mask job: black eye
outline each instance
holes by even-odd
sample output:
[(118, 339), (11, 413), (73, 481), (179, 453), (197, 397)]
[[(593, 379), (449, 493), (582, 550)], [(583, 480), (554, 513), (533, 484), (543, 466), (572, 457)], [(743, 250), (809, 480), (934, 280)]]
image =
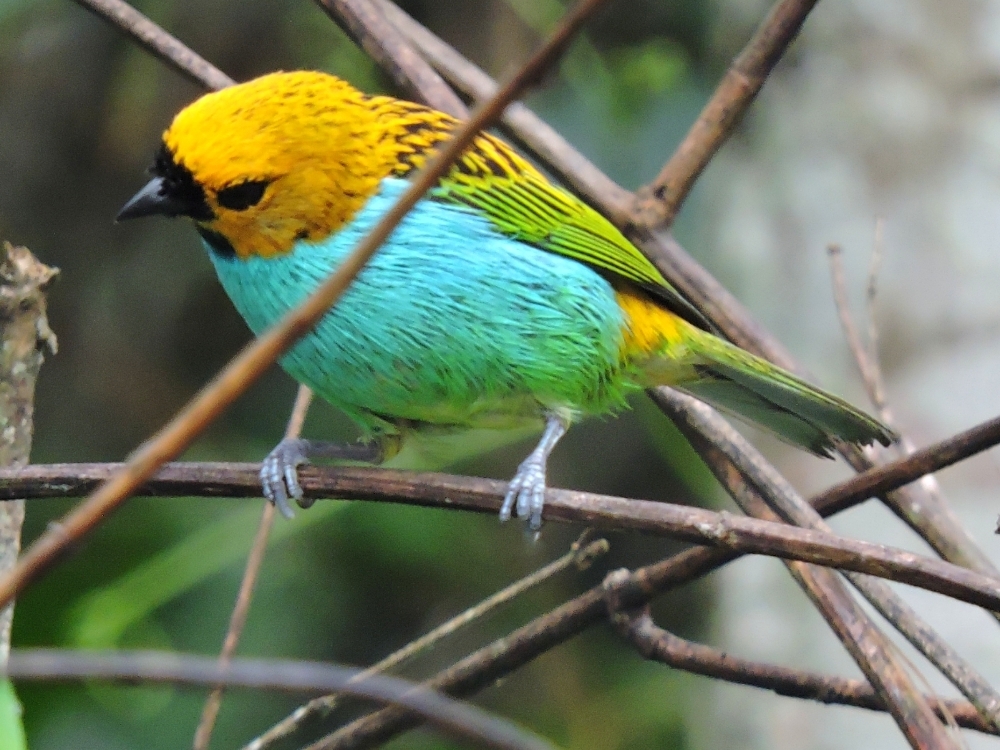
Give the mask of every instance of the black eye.
[(249, 181), (227, 187), (219, 191), (217, 195), (217, 200), (220, 205), (226, 208), (238, 211), (244, 210), (258, 203), (261, 199), (270, 181), (265, 180)]

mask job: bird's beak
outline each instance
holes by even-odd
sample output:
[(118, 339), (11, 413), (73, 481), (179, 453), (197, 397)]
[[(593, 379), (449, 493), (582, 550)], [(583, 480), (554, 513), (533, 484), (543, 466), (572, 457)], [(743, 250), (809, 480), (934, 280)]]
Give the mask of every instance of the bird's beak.
[(170, 217), (190, 214), (193, 209), (189, 202), (178, 198), (172, 194), (162, 177), (155, 177), (126, 203), (116, 217), (116, 221), (120, 221), (154, 215), (162, 215)]

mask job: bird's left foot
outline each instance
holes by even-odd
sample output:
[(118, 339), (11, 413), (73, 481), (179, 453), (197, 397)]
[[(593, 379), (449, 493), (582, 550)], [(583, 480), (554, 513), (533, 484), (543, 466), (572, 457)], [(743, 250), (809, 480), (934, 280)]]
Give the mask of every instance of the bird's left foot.
[(563, 418), (551, 414), (547, 419), (544, 433), (536, 448), (520, 465), (509, 485), (499, 515), (501, 522), (509, 520), (513, 510), (519, 518), (526, 518), (530, 529), (535, 532), (540, 529), (545, 498), (547, 461), (553, 449), (568, 427)]

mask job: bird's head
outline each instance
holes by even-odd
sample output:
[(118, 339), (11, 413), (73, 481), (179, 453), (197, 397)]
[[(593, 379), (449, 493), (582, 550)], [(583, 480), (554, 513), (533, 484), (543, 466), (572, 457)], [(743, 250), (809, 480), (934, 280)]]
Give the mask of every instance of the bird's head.
[(318, 72), (275, 73), (204, 96), (181, 111), (166, 130), (152, 169), (153, 179), (124, 206), (117, 219), (121, 220), (156, 214), (189, 217), (215, 252), (245, 258), (253, 254), (265, 257), (288, 252), (297, 240), (321, 240), (347, 223), (373, 193), (390, 169), (390, 154), (383, 155), (378, 143), (380, 134), (366, 96), (338, 78)]

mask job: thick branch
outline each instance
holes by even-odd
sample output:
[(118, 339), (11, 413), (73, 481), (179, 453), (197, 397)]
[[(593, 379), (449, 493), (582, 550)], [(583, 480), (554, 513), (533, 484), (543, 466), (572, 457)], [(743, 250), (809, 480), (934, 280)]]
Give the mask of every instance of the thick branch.
[[(0, 377), (0, 467), (22, 467), (28, 464), (33, 431), (34, 395), (36, 379), (44, 359), (44, 349), (56, 352), (56, 339), (48, 325), (46, 314), (46, 290), (59, 271), (39, 262), (26, 248), (4, 243), (0, 257)], [(0, 571), (9, 571), (17, 560), (24, 514), (24, 500), (15, 500), (0, 507)], [(6, 660), (9, 651), (13, 609), (12, 605), (0, 611), (0, 665)]]

